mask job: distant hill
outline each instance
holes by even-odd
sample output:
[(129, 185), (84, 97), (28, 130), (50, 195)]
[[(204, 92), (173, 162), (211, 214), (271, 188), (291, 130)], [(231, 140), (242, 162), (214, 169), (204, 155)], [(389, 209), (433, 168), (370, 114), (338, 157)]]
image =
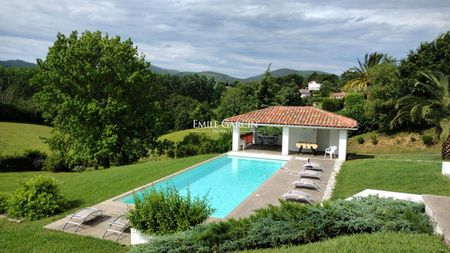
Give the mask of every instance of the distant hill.
[[(244, 82), (252, 82), (261, 80), (265, 74), (262, 74), (246, 78), (239, 78), (217, 72), (209, 71), (196, 72), (180, 71), (171, 69), (167, 69), (156, 66), (151, 63), (150, 68), (153, 72), (158, 73), (174, 75), (178, 75), (182, 76), (190, 74), (197, 74), (205, 76), (209, 78), (214, 78), (218, 82), (222, 82), (232, 84), (237, 81)], [(271, 71), (272, 76), (279, 77), (286, 76), (290, 74), (298, 74), (304, 77), (308, 77), (310, 75), (315, 72), (320, 73), (325, 73), (327, 72), (312, 70), (298, 70), (283, 68)], [(9, 67), (28, 68), (32, 68), (36, 67), (36, 64), (20, 60), (8, 60), (6, 61), (0, 61), (0, 66)]]
[(12, 60), (0, 61), (0, 66), (8, 67), (25, 68), (34, 68), (37, 66), (36, 64), (16, 59), (18, 60)]
[(210, 71), (203, 71), (201, 72), (179, 72), (179, 76), (180, 75), (197, 74), (202, 75), (208, 78), (214, 78), (216, 81), (217, 82), (229, 83), (230, 84), (234, 83), (236, 81), (242, 81), (242, 79), (230, 76), (222, 73)]
[(176, 74), (181, 73), (177, 70), (165, 69), (160, 67), (154, 66), (156, 65), (151, 64), (150, 67), (151, 70), (156, 73), (169, 74)]
[[(320, 73), (326, 73), (326, 72), (314, 70), (297, 70), (285, 68), (281, 68), (283, 69), (278, 69), (270, 72), (273, 77), (279, 77), (286, 76), (292, 74), (296, 74), (300, 75), (304, 77), (308, 77), (310, 75), (315, 72)], [(258, 81), (260, 80), (264, 77), (264, 73), (262, 74), (244, 79), (241, 81), (246, 82)]]

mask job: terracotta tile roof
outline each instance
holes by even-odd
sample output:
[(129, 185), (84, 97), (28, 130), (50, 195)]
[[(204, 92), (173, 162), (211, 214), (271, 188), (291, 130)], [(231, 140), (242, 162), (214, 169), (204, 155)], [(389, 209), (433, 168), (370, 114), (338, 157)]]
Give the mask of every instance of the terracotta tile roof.
[(307, 126), (331, 128), (356, 129), (358, 124), (356, 120), (310, 106), (274, 106), (271, 107), (231, 117), (224, 120), (224, 122), (230, 122), (228, 123), (237, 122), (244, 123), (265, 124), (284, 125), (303, 126)]

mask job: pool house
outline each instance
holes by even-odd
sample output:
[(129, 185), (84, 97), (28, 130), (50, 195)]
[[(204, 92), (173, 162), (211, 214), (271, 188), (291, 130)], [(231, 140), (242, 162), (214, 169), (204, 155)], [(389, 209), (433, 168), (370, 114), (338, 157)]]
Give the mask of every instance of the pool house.
[[(222, 122), (232, 127), (232, 151), (238, 151), (247, 148), (248, 146), (261, 147), (271, 146), (276, 150), (281, 147), (281, 155), (286, 156), (293, 153), (299, 153), (308, 149), (314, 153), (332, 150), (337, 159), (342, 160), (346, 160), (347, 150), (348, 131), (352, 131), (357, 130), (358, 124), (356, 120), (310, 106), (274, 106), (227, 118)], [(241, 129), (245, 129), (247, 133), (241, 135)]]

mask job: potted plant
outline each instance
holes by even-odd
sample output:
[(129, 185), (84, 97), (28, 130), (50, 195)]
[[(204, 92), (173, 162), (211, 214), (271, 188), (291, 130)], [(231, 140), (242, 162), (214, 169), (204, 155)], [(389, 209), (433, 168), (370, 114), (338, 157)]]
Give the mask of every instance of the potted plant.
[(148, 242), (157, 235), (163, 235), (185, 230), (203, 222), (212, 214), (213, 210), (210, 206), (208, 201), (207, 196), (201, 197), (191, 197), (190, 191), (184, 196), (173, 186), (169, 185), (159, 189), (152, 187), (142, 192), (142, 195), (134, 194), (134, 208), (130, 209), (127, 215), (131, 225), (131, 244), (134, 245)]
[(450, 176), (450, 134), (444, 142), (443, 141), (442, 148), (442, 174), (448, 176)]

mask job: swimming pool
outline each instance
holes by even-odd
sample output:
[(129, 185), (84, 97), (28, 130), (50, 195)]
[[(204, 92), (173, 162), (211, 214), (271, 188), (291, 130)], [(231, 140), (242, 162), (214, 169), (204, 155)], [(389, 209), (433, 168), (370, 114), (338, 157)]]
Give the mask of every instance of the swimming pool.
[[(199, 165), (191, 169), (155, 184), (156, 187), (163, 187), (171, 184), (177, 188), (184, 196), (189, 188), (192, 196), (197, 196), (202, 197), (207, 193), (212, 207), (216, 209), (212, 216), (218, 218), (224, 218), (246, 198), (253, 192), (287, 161), (281, 160), (258, 159), (233, 156), (223, 156)], [(129, 204), (134, 203), (133, 194), (129, 194), (117, 200)], [(146, 190), (145, 188), (138, 192), (138, 196), (142, 196), (142, 191)]]

